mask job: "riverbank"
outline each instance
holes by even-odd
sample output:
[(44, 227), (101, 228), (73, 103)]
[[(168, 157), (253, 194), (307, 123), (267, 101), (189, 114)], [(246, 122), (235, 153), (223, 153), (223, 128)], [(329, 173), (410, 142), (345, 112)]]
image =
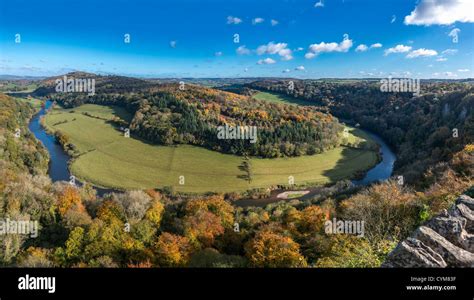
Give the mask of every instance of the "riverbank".
[[(46, 132), (45, 128), (41, 126), (40, 121), (41, 117), (45, 116), (47, 111), (51, 108), (52, 102), (46, 101), (44, 107), (30, 120), (29, 128), (43, 144), (50, 154), (51, 157), (48, 172), (53, 181), (61, 181), (59, 180), (69, 181), (70, 177), (70, 158), (64, 151), (61, 145), (58, 144), (54, 136)], [(357, 185), (363, 185), (368, 184), (377, 180), (384, 180), (390, 177), (395, 159), (395, 156), (388, 146), (377, 136), (366, 131), (365, 134), (370, 135), (380, 147), (380, 153), (383, 160), (374, 167), (367, 171), (363, 179), (352, 181)], [(239, 206), (248, 206), (250, 205), (263, 206), (269, 203), (280, 201), (289, 201), (293, 199), (307, 199), (314, 196), (324, 184), (328, 184), (328, 182), (314, 183), (308, 184), (309, 188), (297, 190), (293, 192), (309, 191), (300, 197), (292, 197), (292, 199), (282, 199), (277, 195), (291, 190), (276, 189), (271, 192), (271, 196), (261, 199), (244, 199), (233, 202)], [(108, 188), (102, 188), (94, 185), (100, 196), (108, 192), (120, 192), (120, 189)], [(97, 122), (107, 122), (98, 118), (95, 118)], [(67, 116), (70, 117), (75, 114), (68, 112)], [(81, 117), (89, 117), (81, 112)], [(59, 122), (60, 126), (68, 122)]]
[[(168, 147), (152, 145), (133, 138), (125, 138), (122, 132), (108, 122), (98, 118), (93, 118), (88, 115), (100, 114), (102, 118), (111, 118), (117, 113), (113, 107), (102, 107), (95, 105), (86, 105), (72, 109), (58, 109), (51, 112), (46, 119), (46, 125), (61, 131), (68, 135), (80, 154), (72, 164), (70, 169), (79, 178), (98, 185), (129, 189), (143, 189), (165, 187), (181, 193), (232, 192), (243, 192), (251, 189), (288, 184), (290, 175), (294, 178), (296, 184), (309, 183), (317, 185), (331, 183), (351, 176), (355, 173), (371, 168), (375, 164), (377, 157), (373, 151), (344, 147), (339, 147), (318, 155), (292, 158), (268, 159), (251, 158), (253, 177), (251, 182), (243, 178), (245, 174), (239, 167), (242, 163), (241, 157), (221, 153), (189, 145), (173, 146)], [(184, 176), (184, 184), (180, 184), (180, 176)]]

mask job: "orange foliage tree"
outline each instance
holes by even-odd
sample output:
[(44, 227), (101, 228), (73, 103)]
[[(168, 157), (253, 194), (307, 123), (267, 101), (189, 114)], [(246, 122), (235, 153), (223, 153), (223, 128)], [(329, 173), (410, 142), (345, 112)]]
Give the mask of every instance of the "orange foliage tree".
[(74, 187), (70, 186), (66, 186), (62, 193), (59, 195), (58, 200), (58, 210), (62, 217), (63, 216), (67, 213), (67, 211), (70, 209), (74, 206), (76, 206), (78, 210), (82, 212), (86, 210), (85, 209), (81, 201), (81, 197), (79, 191)]
[(186, 265), (189, 260), (192, 251), (192, 247), (190, 243), (188, 238), (181, 236), (165, 232), (166, 233), (161, 234), (157, 241), (154, 245), (154, 250), (156, 261), (159, 266), (172, 267), (178, 266), (182, 266)]
[(278, 234), (268, 230), (264, 230), (257, 233), (255, 237), (246, 244), (246, 255), (252, 265), (256, 267), (304, 267), (308, 265), (303, 255), (301, 255), (299, 245), (289, 237)]

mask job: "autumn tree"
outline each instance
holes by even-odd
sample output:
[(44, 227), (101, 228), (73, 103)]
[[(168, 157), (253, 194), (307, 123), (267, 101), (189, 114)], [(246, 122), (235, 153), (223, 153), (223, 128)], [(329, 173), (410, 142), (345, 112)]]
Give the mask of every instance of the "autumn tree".
[(315, 205), (311, 205), (302, 210), (300, 215), (300, 219), (298, 223), (298, 231), (304, 235), (308, 235), (320, 232), (323, 229), (324, 223), (329, 217), (328, 213), (319, 207)]
[(418, 218), (420, 211), (423, 207), (412, 192), (411, 193), (394, 181), (387, 182), (375, 185), (362, 192), (355, 195), (342, 203), (342, 218), (350, 220), (364, 221), (365, 235), (371, 242), (376, 243), (381, 240), (388, 239), (400, 239), (408, 235), (418, 223)]
[(169, 267), (185, 266), (189, 260), (190, 255), (193, 249), (188, 238), (170, 233), (165, 232), (162, 233), (153, 247), (153, 250), (155, 254), (156, 263), (160, 266)]
[(380, 248), (375, 248), (364, 238), (341, 234), (342, 235), (334, 235), (331, 239), (331, 243), (332, 245), (329, 251), (321, 258), (317, 261), (316, 266), (318, 267), (333, 268), (356, 268), (379, 267), (382, 261), (382, 255), (386, 255), (397, 243), (385, 241), (380, 244)]
[(213, 213), (203, 210), (199, 210), (194, 214), (184, 217), (184, 228), (185, 236), (189, 238), (191, 242), (197, 245), (204, 247), (210, 247), (214, 242), (216, 237), (224, 233), (224, 229), (221, 219)]
[(63, 216), (67, 213), (66, 212), (74, 206), (76, 206), (76, 207), (78, 211), (85, 211), (85, 209), (81, 201), (81, 197), (79, 192), (75, 187), (68, 185), (67, 185), (58, 197), (58, 201), (57, 204), (59, 213)]
[(163, 203), (159, 200), (154, 199), (151, 203), (150, 207), (148, 209), (145, 213), (145, 219), (146, 219), (153, 223), (155, 226), (159, 227), (162, 219), (163, 213), (165, 209)]
[(254, 238), (247, 243), (246, 248), (246, 255), (252, 265), (256, 267), (270, 267), (274, 268), (279, 267), (305, 267), (307, 264), (305, 259), (301, 254), (299, 245), (289, 237), (278, 234), (268, 230), (264, 230), (259, 232), (258, 232)]
[(50, 259), (51, 255), (51, 250), (35, 247), (29, 247), (21, 256), (18, 262), (18, 266), (22, 267), (37, 268), (50, 268), (55, 266), (53, 261)]
[(115, 201), (110, 199), (105, 199), (98, 208), (97, 213), (97, 218), (107, 223), (121, 223), (125, 222), (126, 218), (124, 209), (120, 204)]
[(191, 215), (196, 213), (199, 211), (206, 211), (210, 212), (219, 217), (222, 227), (231, 227), (234, 222), (234, 207), (226, 201), (225, 201), (221, 195), (215, 195), (206, 198), (191, 200), (186, 204), (185, 209), (186, 215)]

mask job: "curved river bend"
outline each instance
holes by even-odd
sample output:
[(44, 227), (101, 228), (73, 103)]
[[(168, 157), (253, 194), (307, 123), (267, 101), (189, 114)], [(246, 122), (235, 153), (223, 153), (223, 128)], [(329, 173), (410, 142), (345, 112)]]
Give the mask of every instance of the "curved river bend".
[[(40, 119), (46, 114), (52, 105), (52, 101), (46, 101), (44, 106), (41, 109), (30, 121), (28, 126), (30, 131), (34, 134), (37, 139), (41, 141), (49, 153), (50, 159), (48, 169), (48, 174), (53, 182), (60, 181), (69, 181), (71, 174), (69, 170), (68, 165), (70, 158), (68, 154), (64, 150), (60, 144), (56, 142), (56, 138), (52, 135), (47, 133), (40, 123)], [(94, 187), (97, 191), (97, 194), (101, 196), (107, 193), (113, 192), (118, 190)], [(76, 183), (81, 184), (81, 182), (76, 179)]]
[[(68, 166), (70, 158), (64, 150), (61, 145), (57, 143), (55, 137), (47, 133), (40, 123), (41, 117), (45, 115), (53, 103), (50, 101), (46, 101), (44, 107), (30, 120), (29, 127), (30, 131), (34, 134), (37, 139), (41, 141), (49, 153), (50, 157), (50, 161), (48, 171), (49, 176), (51, 177), (52, 181), (69, 181), (71, 175)], [(368, 171), (362, 179), (352, 181), (356, 185), (366, 185), (377, 181), (389, 179), (392, 173), (394, 164), (396, 157), (388, 145), (378, 136), (372, 133), (365, 131), (376, 143), (380, 145), (380, 153), (383, 159), (377, 165)], [(94, 187), (97, 191), (98, 195), (103, 195), (106, 193), (117, 191), (118, 190)], [(241, 201), (248, 201), (246, 200), (238, 200)]]

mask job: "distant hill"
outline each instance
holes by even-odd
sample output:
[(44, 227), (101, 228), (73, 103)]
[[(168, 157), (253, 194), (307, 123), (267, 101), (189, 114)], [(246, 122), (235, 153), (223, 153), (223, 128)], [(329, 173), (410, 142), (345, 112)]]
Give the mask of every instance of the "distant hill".
[(0, 81), (3, 80), (41, 80), (47, 77), (43, 76), (23, 76), (13, 75), (3, 74), (1, 75), (0, 76)]
[(58, 80), (64, 80), (64, 76), (68, 79), (93, 79), (95, 82), (95, 91), (98, 93), (106, 93), (111, 91), (118, 92), (135, 92), (149, 87), (153, 85), (153, 83), (140, 79), (122, 76), (112, 75), (100, 75), (84, 72), (72, 72), (63, 75), (45, 78), (41, 81), (40, 86), (33, 94), (37, 96), (44, 96), (50, 94), (55, 93), (56, 81)]

